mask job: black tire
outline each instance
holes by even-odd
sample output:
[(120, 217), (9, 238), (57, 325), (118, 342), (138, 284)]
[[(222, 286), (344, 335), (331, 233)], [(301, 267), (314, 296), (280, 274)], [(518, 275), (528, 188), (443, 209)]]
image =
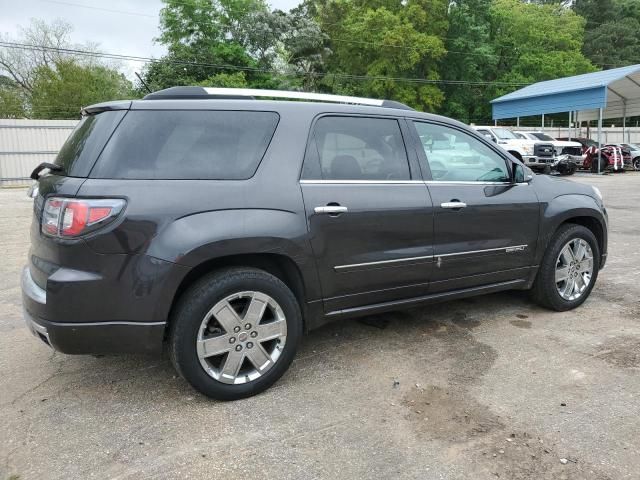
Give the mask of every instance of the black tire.
[[(600, 263), (600, 252), (597, 240), (592, 231), (582, 225), (572, 224), (564, 224), (556, 232), (549, 243), (545, 252), (530, 294), (534, 301), (542, 306), (555, 311), (565, 311), (578, 307), (588, 298), (597, 280)], [(575, 300), (570, 301), (563, 298), (557, 290), (555, 280), (556, 261), (563, 247), (571, 240), (578, 238), (585, 240), (592, 249), (593, 257), (593, 270), (590, 282), (585, 292)]]
[(633, 166), (636, 171), (640, 170), (640, 157), (635, 157), (637, 158), (633, 159)]
[[(298, 301), (289, 288), (278, 278), (262, 270), (251, 268), (230, 268), (215, 272), (199, 280), (183, 294), (170, 318), (169, 355), (176, 371), (198, 391), (211, 398), (226, 401), (239, 399), (255, 395), (267, 389), (285, 373), (293, 360), (303, 332), (303, 321)], [(221, 300), (235, 293), (245, 291), (254, 291), (263, 293), (271, 297), (277, 302), (285, 316), (287, 329), (285, 344), (280, 355), (271, 368), (257, 379), (240, 384), (223, 383), (210, 376), (201, 365), (196, 348), (196, 342), (202, 321), (213, 306)]]

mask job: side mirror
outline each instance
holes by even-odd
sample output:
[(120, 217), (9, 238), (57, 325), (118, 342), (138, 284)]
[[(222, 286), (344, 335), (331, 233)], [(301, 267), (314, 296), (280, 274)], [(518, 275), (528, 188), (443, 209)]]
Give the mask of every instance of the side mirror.
[(530, 183), (533, 179), (533, 172), (527, 167), (519, 163), (513, 162), (513, 183)]

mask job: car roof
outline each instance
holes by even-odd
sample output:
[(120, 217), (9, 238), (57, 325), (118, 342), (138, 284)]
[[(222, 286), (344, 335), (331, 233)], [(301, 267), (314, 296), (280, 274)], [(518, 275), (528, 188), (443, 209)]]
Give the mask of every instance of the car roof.
[(469, 126), (452, 118), (401, 108), (395, 108), (383, 106), (375, 106), (309, 101), (264, 100), (248, 99), (225, 99), (214, 98), (210, 99), (166, 99), (114, 101), (92, 105), (82, 109), (83, 114), (88, 115), (103, 111), (116, 110), (231, 110), (258, 111), (269, 111), (287, 115), (313, 116), (332, 113), (343, 114), (386, 116), (413, 118), (419, 120), (428, 120), (458, 126), (468, 130)]

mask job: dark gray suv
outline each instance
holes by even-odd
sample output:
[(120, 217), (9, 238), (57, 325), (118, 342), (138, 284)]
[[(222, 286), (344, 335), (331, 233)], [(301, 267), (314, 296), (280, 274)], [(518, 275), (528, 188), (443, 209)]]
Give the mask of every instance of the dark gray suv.
[[(198, 390), (211, 397), (226, 400), (249, 396), (268, 388), (288, 369), (303, 333), (334, 320), (510, 289), (530, 290), (536, 302), (554, 310), (572, 309), (586, 300), (607, 257), (607, 215), (598, 189), (547, 176), (534, 176), (521, 162), (458, 121), (417, 112), (396, 102), (293, 92), (176, 87), (148, 95), (144, 100), (112, 102), (84, 108), (82, 120), (53, 163), (34, 170), (32, 245), (22, 284), (26, 321), (33, 333), (55, 349), (72, 354), (160, 351), (164, 343), (178, 372)], [(308, 101), (257, 100), (260, 96)]]

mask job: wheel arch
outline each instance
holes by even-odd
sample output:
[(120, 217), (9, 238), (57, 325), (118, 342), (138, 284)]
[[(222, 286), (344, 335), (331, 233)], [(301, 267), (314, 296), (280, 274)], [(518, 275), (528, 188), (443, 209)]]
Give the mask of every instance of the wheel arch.
[(234, 267), (244, 267), (255, 268), (265, 271), (281, 280), (291, 290), (298, 301), (303, 315), (303, 322), (305, 322), (305, 307), (308, 295), (305, 284), (303, 275), (298, 265), (288, 256), (277, 253), (248, 253), (246, 254), (237, 254), (208, 259), (190, 269), (178, 286), (172, 300), (167, 321), (167, 332), (170, 326), (171, 315), (181, 297), (192, 285), (205, 276), (217, 270)]
[(509, 153), (520, 161), (522, 162), (524, 161), (522, 156), (518, 151), (514, 150), (508, 150), (508, 154)]
[(544, 218), (539, 239), (539, 249), (537, 257), (538, 264), (541, 260), (551, 240), (561, 226), (567, 224), (576, 224), (581, 225), (593, 232), (597, 240), (601, 255), (607, 252), (607, 221), (606, 216), (601, 210), (594, 199), (588, 195), (578, 194), (569, 194), (556, 197), (548, 204), (544, 212)]

